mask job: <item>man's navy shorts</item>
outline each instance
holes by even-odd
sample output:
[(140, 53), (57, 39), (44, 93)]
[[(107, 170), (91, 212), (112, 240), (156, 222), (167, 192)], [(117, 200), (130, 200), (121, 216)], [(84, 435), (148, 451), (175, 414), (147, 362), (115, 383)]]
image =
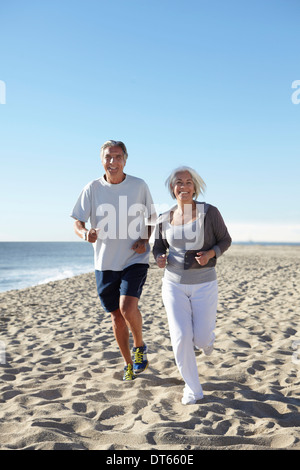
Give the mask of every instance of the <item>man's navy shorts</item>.
[(121, 271), (115, 271), (109, 270), (103, 271), (95, 270), (97, 290), (102, 306), (106, 312), (113, 312), (119, 308), (119, 300), (121, 295), (126, 295), (140, 298), (144, 284), (146, 280), (149, 266), (148, 264), (134, 264)]

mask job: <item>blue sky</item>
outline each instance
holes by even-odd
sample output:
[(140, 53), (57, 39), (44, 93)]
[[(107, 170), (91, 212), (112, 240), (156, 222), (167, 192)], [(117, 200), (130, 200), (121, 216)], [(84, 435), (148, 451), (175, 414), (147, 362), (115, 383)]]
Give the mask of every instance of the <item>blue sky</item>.
[(5, 83), (5, 101), (0, 103), (0, 137), (1, 173), (0, 177), (1, 219), (0, 241), (77, 240), (69, 215), (83, 186), (103, 173), (99, 155), (101, 144), (108, 139), (124, 140), (129, 152), (126, 172), (146, 179), (157, 207), (173, 204), (163, 183), (173, 168), (185, 164), (195, 168), (206, 182), (205, 200), (219, 208), (235, 241), (300, 241), (300, 106), (294, 98), (298, 92), (291, 85), (300, 78), (300, 32), (299, 28), (300, 4), (299, 0), (204, 0), (26, 0), (1, 1), (0, 57), (0, 85)]

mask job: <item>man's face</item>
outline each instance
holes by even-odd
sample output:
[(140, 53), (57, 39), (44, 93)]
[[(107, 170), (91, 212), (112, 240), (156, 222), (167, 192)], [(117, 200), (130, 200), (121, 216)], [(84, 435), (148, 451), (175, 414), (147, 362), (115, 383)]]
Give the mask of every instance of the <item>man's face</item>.
[(107, 182), (113, 184), (117, 184), (123, 181), (124, 177), (124, 173), (123, 170), (126, 163), (123, 151), (121, 147), (117, 146), (113, 146), (105, 149), (103, 154), (102, 161), (103, 166), (105, 171)]

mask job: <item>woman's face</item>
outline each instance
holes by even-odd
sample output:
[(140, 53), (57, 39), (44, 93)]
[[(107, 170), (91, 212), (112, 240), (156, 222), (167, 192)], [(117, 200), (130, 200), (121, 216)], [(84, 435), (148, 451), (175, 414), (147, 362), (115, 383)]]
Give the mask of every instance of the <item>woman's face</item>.
[(193, 199), (193, 196), (195, 192), (195, 187), (191, 175), (188, 171), (177, 172), (172, 188), (175, 196), (178, 202), (191, 203)]

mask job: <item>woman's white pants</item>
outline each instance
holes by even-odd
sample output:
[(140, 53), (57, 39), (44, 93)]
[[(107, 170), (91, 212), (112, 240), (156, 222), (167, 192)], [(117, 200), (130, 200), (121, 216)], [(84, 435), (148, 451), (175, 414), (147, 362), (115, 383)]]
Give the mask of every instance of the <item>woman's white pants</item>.
[(185, 382), (184, 397), (191, 400), (196, 400), (203, 397), (203, 391), (200, 383), (194, 348), (206, 350), (213, 345), (215, 338), (215, 333), (216, 317), (218, 297), (218, 287), (217, 280), (210, 282), (192, 285), (175, 283), (164, 278), (162, 288), (162, 296), (168, 319), (171, 341), (177, 366), (182, 377)]

